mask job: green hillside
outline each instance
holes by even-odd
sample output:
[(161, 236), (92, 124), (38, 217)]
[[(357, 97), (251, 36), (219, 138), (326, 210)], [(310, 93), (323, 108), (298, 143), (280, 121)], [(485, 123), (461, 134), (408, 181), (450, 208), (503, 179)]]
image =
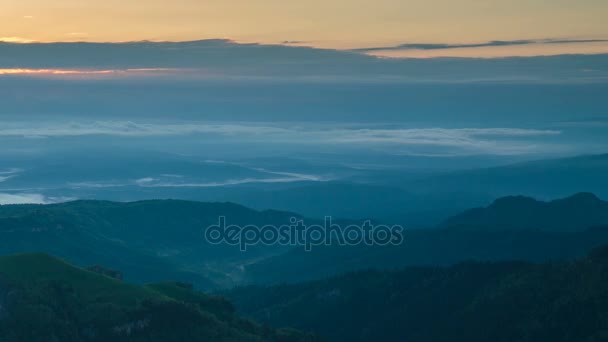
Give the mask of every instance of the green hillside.
[(0, 257), (0, 275), (5, 285), (29, 288), (34, 288), (39, 285), (66, 283), (74, 290), (74, 294), (82, 304), (87, 305), (99, 302), (109, 302), (127, 307), (134, 307), (146, 300), (168, 299), (167, 297), (147, 288), (126, 283), (75, 267), (59, 259), (43, 254), (21, 254), (12, 256)]
[(8, 342), (29, 341), (164, 341), (296, 341), (315, 340), (312, 336), (292, 330), (277, 330), (265, 328), (236, 316), (232, 305), (224, 299), (197, 292), (185, 284), (169, 283), (141, 286), (130, 284), (73, 266), (59, 259), (43, 254), (22, 254), (0, 258), (0, 340)]

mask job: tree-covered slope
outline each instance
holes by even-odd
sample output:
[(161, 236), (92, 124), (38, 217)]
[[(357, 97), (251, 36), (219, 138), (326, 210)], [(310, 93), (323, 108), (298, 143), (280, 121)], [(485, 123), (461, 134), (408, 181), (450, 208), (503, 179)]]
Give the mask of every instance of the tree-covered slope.
[(466, 341), (471, 342), (554, 341), (606, 341), (608, 335), (608, 246), (592, 251), (590, 256), (574, 262), (531, 264), (519, 262), (485, 263), (465, 263), (446, 268), (410, 268), (400, 271), (364, 271), (313, 282), (269, 287), (247, 287), (236, 289), (227, 294), (242, 312), (263, 322), (278, 326), (287, 325), (316, 332), (332, 341)]
[(70, 265), (59, 259), (43, 254), (22, 254), (0, 258), (0, 340), (9, 342), (16, 341), (59, 341), (63, 342), (78, 341), (273, 341), (297, 341), (314, 340), (312, 336), (292, 330), (276, 330), (262, 327), (252, 322), (239, 318), (234, 312), (232, 305), (223, 298), (206, 295), (195, 291), (189, 286), (178, 283), (167, 283), (145, 286), (133, 285)]

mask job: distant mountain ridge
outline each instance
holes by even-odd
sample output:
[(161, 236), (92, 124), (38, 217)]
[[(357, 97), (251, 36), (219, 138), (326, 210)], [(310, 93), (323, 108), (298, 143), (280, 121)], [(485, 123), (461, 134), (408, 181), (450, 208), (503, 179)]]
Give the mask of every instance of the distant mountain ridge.
[(239, 262), (285, 251), (286, 247), (278, 246), (251, 247), (247, 253), (241, 253), (238, 247), (223, 245), (209, 245), (204, 238), (204, 230), (209, 226), (217, 223), (220, 216), (227, 216), (228, 223), (242, 225), (288, 224), (291, 217), (300, 217), (296, 214), (271, 210), (257, 211), (232, 203), (210, 203), (174, 200), (150, 200), (124, 203), (103, 201), (79, 201), (48, 205), (20, 205), (0, 206), (0, 253), (4, 255), (25, 252), (46, 252), (70, 260), (82, 266), (87, 266), (99, 264), (123, 272), (129, 281), (151, 282), (166, 279), (178, 279), (195, 283), (202, 288), (215, 287), (220, 282), (232, 282), (231, 275), (217, 264), (223, 264), (226, 269), (238, 269)]
[(597, 226), (608, 225), (608, 202), (602, 200), (591, 193), (579, 193), (566, 198), (545, 202), (536, 200), (530, 197), (522, 196), (510, 196), (497, 199), (490, 205), (484, 208), (471, 209), (445, 220), (440, 226), (444, 228), (479, 229), (506, 230), (569, 231), (580, 231)]
[(544, 202), (523, 196), (511, 196), (498, 199), (486, 208), (471, 209), (446, 221), (435, 229), (405, 229), (404, 242), (398, 246), (341, 246), (335, 245), (318, 247), (309, 252), (298, 249), (293, 249), (282, 255), (261, 260), (246, 267), (248, 279), (253, 283), (273, 284), (287, 282), (298, 282), (324, 278), (341, 273), (365, 269), (389, 269), (422, 265), (445, 266), (469, 260), (484, 261), (515, 260), (538, 262), (579, 258), (592, 249), (608, 242), (608, 203), (589, 193), (580, 193), (569, 197), (548, 202)]
[(253, 246), (244, 254), (235, 246), (207, 244), (204, 239), (204, 228), (216, 224), (219, 216), (225, 216), (230, 224), (278, 225), (289, 224), (291, 217), (301, 217), (294, 213), (271, 210), (257, 211), (232, 203), (210, 203), (174, 200), (152, 200), (135, 202), (79, 201), (50, 205), (22, 205), (0, 206), (0, 253), (45, 252), (70, 260), (83, 267), (97, 265), (122, 272), (128, 281), (153, 282), (168, 279), (190, 282), (203, 289), (232, 286), (245, 283), (267, 284), (302, 281), (323, 278), (345, 272), (371, 268), (386, 269), (423, 265), (445, 266), (468, 260), (490, 261), (505, 260), (522, 260), (538, 262), (579, 257), (592, 248), (608, 242), (607, 203), (588, 193), (581, 193), (570, 197), (545, 203), (528, 197), (514, 196), (499, 199), (486, 208), (472, 209), (447, 221), (440, 229), (406, 230), (404, 243), (399, 246), (317, 246), (309, 253), (296, 246)]
[(222, 199), (244, 204), (255, 209), (273, 208), (297, 212), (307, 217), (320, 218), (327, 215), (343, 218), (372, 218), (391, 223), (420, 227), (431, 227), (439, 224), (448, 218), (470, 208), (478, 207), (498, 198), (518, 194), (540, 199), (562, 198), (580, 192), (592, 192), (603, 198), (608, 198), (608, 154), (600, 154), (522, 162), (499, 166), (441, 173), (435, 172), (429, 175), (416, 174), (404, 176), (400, 173), (378, 171), (373, 177), (361, 179), (360, 182), (332, 181), (301, 185), (268, 191), (257, 189), (248, 190), (228, 189)]
[(601, 197), (608, 196), (608, 154), (596, 154), (562, 158), (530, 161), (501, 166), (486, 168), (481, 168), (464, 171), (453, 172), (403, 184), (410, 189), (418, 191), (442, 193), (469, 193), (489, 196), (495, 198), (518, 194), (539, 198), (558, 198), (581, 192), (592, 192)]

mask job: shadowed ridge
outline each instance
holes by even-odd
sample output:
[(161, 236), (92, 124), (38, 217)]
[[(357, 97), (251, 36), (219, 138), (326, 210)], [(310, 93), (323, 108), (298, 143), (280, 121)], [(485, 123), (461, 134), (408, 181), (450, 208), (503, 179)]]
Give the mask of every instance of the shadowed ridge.
[(448, 228), (494, 230), (528, 230), (551, 231), (582, 231), (594, 227), (608, 224), (608, 202), (602, 200), (592, 193), (581, 192), (566, 198), (545, 202), (539, 201), (529, 197), (521, 196), (510, 196), (497, 199), (487, 207), (468, 210), (460, 214), (447, 219), (440, 227)]
[(607, 203), (594, 194), (589, 192), (580, 192), (569, 197), (562, 199), (558, 199), (549, 203), (561, 203), (575, 205), (592, 205), (603, 204)]
[(314, 336), (296, 331), (277, 330), (263, 327), (237, 316), (229, 302), (222, 298), (207, 295), (196, 291), (192, 287), (176, 283), (170, 283), (142, 286), (127, 283), (73, 266), (63, 260), (41, 253), (0, 256), (0, 340), (5, 341), (147, 341), (154, 342), (177, 341), (282, 341), (281, 337), (286, 337), (285, 341), (315, 341)]

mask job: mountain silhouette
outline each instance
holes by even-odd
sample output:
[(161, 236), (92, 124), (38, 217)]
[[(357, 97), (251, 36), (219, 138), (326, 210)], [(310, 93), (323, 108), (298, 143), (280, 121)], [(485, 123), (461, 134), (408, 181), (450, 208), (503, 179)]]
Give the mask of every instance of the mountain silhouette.
[(498, 199), (485, 208), (477, 208), (469, 210), (446, 220), (441, 226), (451, 228), (475, 229), (510, 230), (568, 231), (581, 231), (589, 228), (608, 224), (608, 202), (602, 200), (590, 193), (579, 193), (566, 198), (547, 202), (538, 201), (532, 198), (523, 196), (510, 196)]

